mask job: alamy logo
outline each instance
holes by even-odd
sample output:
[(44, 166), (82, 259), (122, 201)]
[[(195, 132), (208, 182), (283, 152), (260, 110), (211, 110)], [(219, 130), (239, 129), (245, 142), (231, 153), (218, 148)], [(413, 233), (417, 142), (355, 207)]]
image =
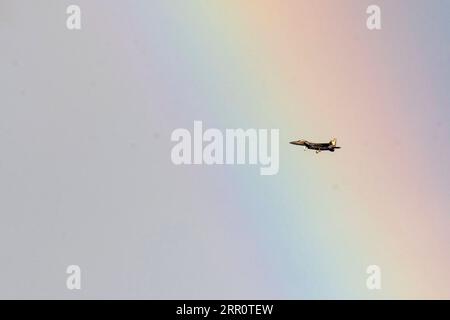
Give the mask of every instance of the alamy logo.
[(66, 25), (67, 29), (72, 30), (80, 30), (81, 28), (81, 10), (79, 6), (75, 5), (71, 5), (66, 9), (66, 13), (69, 15), (66, 21)]
[(369, 7), (368, 5), (366, 12), (369, 16), (366, 21), (366, 25), (369, 30), (381, 30), (381, 10), (379, 6), (375, 5), (370, 5)]
[(381, 270), (379, 266), (377, 265), (371, 265), (367, 267), (366, 272), (369, 276), (366, 280), (366, 285), (367, 289), (372, 290), (380, 290), (381, 288)]
[(80, 290), (81, 288), (81, 268), (77, 265), (69, 265), (66, 270), (66, 273), (69, 274), (66, 281), (66, 287), (70, 290)]
[(176, 165), (207, 164), (207, 165), (222, 164), (245, 164), (260, 165), (260, 175), (274, 175), (278, 173), (279, 169), (279, 129), (269, 129), (226, 129), (224, 134), (218, 129), (210, 128), (203, 131), (203, 125), (202, 121), (194, 121), (193, 135), (189, 130), (181, 128), (174, 130), (171, 136), (171, 140), (178, 143), (172, 148), (171, 155), (172, 162)]

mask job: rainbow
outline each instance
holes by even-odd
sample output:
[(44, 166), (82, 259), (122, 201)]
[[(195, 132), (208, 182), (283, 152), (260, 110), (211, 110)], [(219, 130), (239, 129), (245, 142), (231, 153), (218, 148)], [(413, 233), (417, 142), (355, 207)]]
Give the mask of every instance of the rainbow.
[[(382, 31), (368, 31), (365, 25), (367, 1), (140, 1), (126, 10), (106, 12), (95, 24), (115, 25), (113, 54), (123, 63), (123, 81), (133, 78), (136, 91), (145, 94), (148, 103), (145, 107), (154, 119), (152, 124), (170, 146), (170, 132), (176, 128), (189, 126), (196, 120), (202, 120), (207, 126), (221, 128), (280, 128), (280, 173), (272, 177), (262, 177), (246, 167), (172, 168), (163, 175), (175, 179), (181, 175), (189, 179), (179, 183), (187, 190), (181, 197), (187, 204), (186, 214), (191, 218), (183, 234), (167, 236), (169, 242), (188, 241), (197, 246), (196, 259), (189, 262), (193, 269), (201, 268), (202, 274), (186, 272), (185, 276), (215, 281), (216, 286), (202, 285), (190, 297), (215, 298), (277, 298), (300, 299), (324, 298), (369, 299), (450, 298), (450, 196), (450, 150), (448, 146), (450, 110), (448, 42), (450, 4), (442, 2), (407, 1), (395, 2), (379, 1), (382, 11)], [(305, 153), (287, 142), (297, 139), (327, 141), (336, 136), (342, 149), (337, 153), (323, 154)], [(382, 291), (370, 291), (365, 287), (366, 267), (373, 264), (380, 266), (382, 273)], [(172, 297), (184, 298), (190, 294), (174, 285)], [(160, 261), (159, 269), (164, 270), (164, 261)], [(195, 234), (190, 228), (204, 231)]]

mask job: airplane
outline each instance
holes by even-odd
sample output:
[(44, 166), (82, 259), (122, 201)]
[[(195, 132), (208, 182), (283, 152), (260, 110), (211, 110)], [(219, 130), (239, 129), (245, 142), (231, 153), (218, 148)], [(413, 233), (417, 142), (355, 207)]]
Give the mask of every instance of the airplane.
[(334, 153), (335, 149), (340, 149), (341, 147), (336, 146), (337, 141), (334, 137), (330, 142), (326, 143), (314, 143), (303, 140), (294, 141), (290, 142), (290, 144), (304, 146), (304, 150), (309, 149), (316, 150), (316, 154), (322, 151), (330, 151)]

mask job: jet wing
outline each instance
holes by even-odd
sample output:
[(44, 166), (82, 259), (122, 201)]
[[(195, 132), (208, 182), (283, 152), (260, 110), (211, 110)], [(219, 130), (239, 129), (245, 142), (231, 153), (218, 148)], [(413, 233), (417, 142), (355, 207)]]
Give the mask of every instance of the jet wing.
[(314, 149), (324, 148), (328, 148), (329, 144), (327, 143), (309, 143), (309, 146)]

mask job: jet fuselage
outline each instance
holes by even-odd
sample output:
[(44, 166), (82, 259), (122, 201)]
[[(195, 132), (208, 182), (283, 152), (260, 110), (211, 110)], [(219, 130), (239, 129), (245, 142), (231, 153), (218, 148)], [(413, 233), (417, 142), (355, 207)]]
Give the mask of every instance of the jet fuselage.
[(322, 151), (330, 151), (334, 153), (335, 149), (340, 149), (340, 147), (336, 146), (336, 139), (332, 139), (329, 143), (314, 143), (304, 140), (299, 140), (290, 142), (291, 144), (296, 145), (304, 146), (305, 150), (308, 149), (316, 150), (316, 154)]

